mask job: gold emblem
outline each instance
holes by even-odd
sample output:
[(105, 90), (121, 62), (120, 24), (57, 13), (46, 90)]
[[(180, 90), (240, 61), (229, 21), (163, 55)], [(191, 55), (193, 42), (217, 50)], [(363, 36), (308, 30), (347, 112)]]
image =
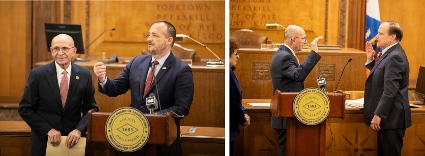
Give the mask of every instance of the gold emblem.
[(145, 116), (138, 110), (134, 108), (130, 107), (123, 107), (114, 111), (108, 118), (105, 125), (106, 137), (109, 143), (116, 149), (122, 152), (133, 152), (138, 150), (144, 146), (147, 142), (149, 138), (150, 132), (150, 127), (149, 122)]
[(76, 76), (76, 79), (79, 80), (79, 76)]
[(293, 105), (293, 111), (296, 118), (302, 123), (308, 125), (315, 125), (319, 124), (326, 119), (329, 114), (330, 110), (330, 101), (328, 96), (323, 92), (318, 89), (308, 88), (303, 90), (295, 97)]

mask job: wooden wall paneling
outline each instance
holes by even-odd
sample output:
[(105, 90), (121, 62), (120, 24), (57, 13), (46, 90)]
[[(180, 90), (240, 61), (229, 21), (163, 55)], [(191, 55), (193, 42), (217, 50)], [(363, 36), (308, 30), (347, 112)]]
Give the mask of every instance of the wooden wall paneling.
[(324, 44), (331, 45), (340, 45), (339, 42), (339, 34), (341, 31), (339, 20), (344, 17), (340, 14), (340, 6), (342, 2), (338, 0), (327, 0), (327, 4), (326, 6), (328, 11), (327, 12), (326, 16), (327, 21), (325, 21), (327, 25), (325, 32), (327, 32), (323, 35), (327, 36), (326, 41), (324, 41)]
[(347, 34), (348, 32), (347, 39), (347, 48), (353, 48), (361, 50), (364, 50), (365, 36), (365, 26), (366, 6), (366, 0), (359, 0), (361, 1), (353, 0), (348, 0), (348, 25)]
[[(0, 49), (1, 53), (6, 57), (0, 57), (0, 70), (3, 72), (0, 72), (0, 81), (6, 84), (10, 84), (11, 79), (9, 75), (11, 68), (10, 69), (11, 63), (9, 58), (12, 56), (13, 49), (12, 42), (13, 31), (10, 30), (15, 26), (13, 25), (7, 25), (5, 24), (0, 31), (1, 34), (0, 37), (2, 41), (6, 46), (2, 46), (4, 47)], [(6, 18), (0, 18), (0, 23), (9, 23), (12, 21), (12, 17), (10, 15), (12, 11), (7, 8), (11, 8), (13, 4), (12, 2), (6, 2), (2, 1), (0, 6), (0, 15), (3, 17), (8, 17)], [(1, 87), (0, 90), (0, 95), (7, 96), (10, 94), (9, 87)]]
[[(87, 15), (86, 22), (86, 26), (87, 31), (86, 32), (86, 42), (84, 43), (85, 47), (89, 46), (90, 43), (92, 43), (88, 49), (87, 50), (85, 56), (90, 56), (94, 49), (100, 45), (104, 41), (104, 37), (113, 33), (115, 32), (109, 31), (105, 33), (95, 41), (95, 40), (98, 36), (102, 34), (103, 31), (113, 28), (115, 26), (106, 26), (105, 23), (105, 11), (105, 2), (103, 1), (88, 1), (88, 7), (86, 4), (86, 12), (87, 10), (86, 17)], [(115, 54), (113, 53), (107, 53), (110, 54)], [(102, 54), (100, 53), (99, 57)]]
[(225, 112), (225, 94), (224, 96), (225, 90), (224, 79), (225, 77), (224, 72), (224, 68), (196, 69), (192, 68), (194, 83), (195, 90), (193, 101), (191, 106), (189, 115), (182, 120), (181, 123), (182, 126), (193, 126), (216, 127), (225, 127)]
[[(164, 20), (173, 23), (177, 30), (177, 34), (186, 34), (206, 45), (221, 58), (224, 58), (224, 0), (219, 0), (215, 1), (127, 1), (123, 2), (117, 1), (91, 2), (90, 9), (97, 8), (89, 12), (92, 14), (98, 14), (104, 21), (95, 19), (104, 25), (98, 23), (91, 26), (90, 30), (99, 29), (103, 31), (108, 28), (115, 27), (116, 31), (106, 33), (103, 37), (103, 42), (98, 45), (95, 44), (90, 50), (91, 56), (101, 56), (103, 51), (109, 55), (114, 54), (118, 56), (134, 56), (140, 54), (142, 50), (146, 50), (146, 45), (147, 33), (150, 27), (155, 21)], [(189, 39), (184, 39), (184, 41), (178, 43), (185, 47), (196, 50), (198, 55), (200, 55), (204, 58), (215, 58), (209, 51)], [(105, 47), (111, 44), (124, 45), (119, 47), (114, 47), (112, 50)], [(90, 37), (97, 36), (91, 32)], [(101, 11), (97, 12), (96, 10), (104, 10), (103, 15)]]
[(0, 32), (0, 38), (2, 41), (2, 47), (0, 51), (2, 55), (0, 59), (0, 80), (3, 84), (0, 90), (0, 97), (4, 97), (5, 101), (3, 102), (14, 102), (21, 97), (29, 71), (31, 67), (31, 36), (32, 38), (31, 29), (31, 2), (21, 1), (22, 2), (2, 1), (0, 4), (0, 14), (2, 17), (0, 23), (4, 23)]
[(425, 40), (425, 31), (422, 27), (425, 25), (425, 21), (422, 19), (425, 14), (425, 9), (422, 7), (425, 6), (425, 2), (420, 0), (407, 1), (403, 1), (395, 3), (390, 0), (379, 0), (380, 10), (381, 22), (391, 20), (398, 22), (403, 29), (403, 38), (400, 43), (405, 51), (407, 55), (410, 65), (410, 80), (416, 81), (418, 74), (419, 66), (425, 66), (425, 62), (423, 61), (425, 58), (425, 54), (423, 51), (423, 40)]
[(63, 19), (63, 15), (61, 7), (61, 1), (33, 1), (32, 13), (33, 25), (33, 35), (34, 35), (32, 43), (32, 59), (33, 63), (32, 66), (37, 62), (44, 61), (52, 59), (52, 57), (47, 46), (47, 42), (51, 42), (46, 40), (44, 28), (44, 23), (61, 23)]
[[(109, 41), (105, 41), (98, 46), (93, 48), (95, 49), (90, 52), (90, 55), (94, 58), (97, 56), (101, 56), (103, 51), (108, 55), (116, 55), (120, 58), (121, 57), (134, 57), (141, 54), (142, 52), (147, 50), (147, 42), (121, 42)], [(196, 54), (203, 58), (210, 60), (216, 59), (214, 55), (210, 53), (207, 49), (197, 43), (183, 42), (178, 41), (179, 42), (175, 42), (186, 48), (192, 49), (196, 50)], [(227, 57), (224, 57), (224, 43), (213, 43), (209, 44), (207, 43), (203, 43), (223, 60), (227, 60)], [(104, 35), (112, 35), (116, 32), (108, 32)], [(115, 31), (119, 31), (118, 29)]]
[[(327, 36), (325, 33), (326, 21), (326, 10), (327, 0), (322, 0), (311, 3), (311, 1), (299, 1), (293, 0), (282, 2), (278, 0), (268, 0), (259, 2), (231, 1), (230, 4), (230, 12), (229, 16), (230, 20), (230, 33), (237, 30), (244, 29), (249, 29), (261, 34), (267, 35), (269, 40), (273, 42), (282, 43), (283, 41), (284, 28), (279, 28), (276, 30), (266, 30), (265, 25), (267, 23), (278, 23), (285, 27), (292, 24), (299, 25), (305, 29), (308, 41), (312, 41), (316, 37), (320, 35), (329, 38), (335, 38), (338, 36)], [(334, 35), (333, 31), (338, 31), (338, 29), (328, 29), (328, 35)], [(333, 13), (330, 15), (334, 16), (334, 10), (329, 10)], [(339, 2), (332, 1), (332, 5)], [(323, 44), (325, 40), (323, 40), (318, 43)], [(329, 18), (332, 22), (335, 18)], [(330, 28), (334, 27), (333, 23)], [(290, 6), (298, 6), (296, 7), (288, 7)], [(305, 8), (311, 8), (309, 9), (303, 9)], [(281, 9), (284, 8), (284, 11)]]

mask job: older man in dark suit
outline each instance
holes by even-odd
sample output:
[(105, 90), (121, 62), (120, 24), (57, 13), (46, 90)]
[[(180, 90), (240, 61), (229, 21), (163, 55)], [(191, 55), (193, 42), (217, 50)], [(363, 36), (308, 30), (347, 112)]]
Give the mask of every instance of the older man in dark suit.
[[(304, 29), (295, 25), (291, 25), (286, 28), (284, 38), (285, 38), (284, 43), (276, 52), (273, 57), (270, 65), (271, 77), (272, 75), (273, 90), (279, 90), (282, 92), (298, 92), (304, 89), (304, 81), (305, 79), (314, 67), (317, 64), (321, 57), (318, 53), (318, 49), (317, 44), (318, 40), (322, 38), (321, 36), (315, 38), (311, 44), (311, 51), (307, 57), (301, 65), (298, 58), (296, 54), (303, 49), (302, 48), (307, 42), (306, 35)], [(271, 121), (271, 125), (277, 132), (278, 138), (278, 142), (277, 155), (282, 156), (286, 155), (286, 118), (276, 117), (272, 116)]]
[(57, 146), (61, 143), (61, 136), (67, 136), (66, 141), (66, 146), (70, 148), (74, 146), (79, 140), (81, 136), (85, 134), (87, 129), (87, 114), (90, 109), (98, 110), (94, 97), (94, 87), (92, 83), (92, 76), (89, 70), (72, 63), (70, 63), (77, 49), (74, 46), (74, 42), (72, 38), (65, 34), (61, 34), (53, 38), (50, 49), (52, 55), (55, 61), (46, 65), (31, 70), (27, 84), (24, 90), (24, 94), (19, 104), (19, 112), (22, 118), (31, 128), (31, 155), (43, 156), (46, 152), (47, 140), (50, 139), (49, 145)]
[[(193, 99), (194, 89), (192, 70), (188, 64), (175, 57), (171, 51), (176, 35), (176, 29), (171, 23), (164, 21), (159, 21), (152, 25), (148, 33), (148, 51), (151, 55), (144, 55), (138, 56), (128, 63), (121, 73), (116, 79), (112, 80), (106, 77), (106, 66), (101, 62), (94, 64), (94, 71), (99, 81), (99, 91), (109, 96), (117, 96), (126, 93), (130, 88), (131, 92), (131, 102), (130, 106), (140, 110), (144, 113), (149, 113), (149, 109), (145, 106), (147, 94), (154, 93), (160, 103), (158, 109), (154, 110), (157, 113), (171, 112), (180, 116), (187, 116)], [(180, 118), (175, 118), (177, 129), (177, 139), (169, 147), (160, 145), (157, 149), (157, 155), (172, 156), (178, 156), (182, 155), (180, 137)]]
[(377, 140), (378, 156), (400, 155), (403, 144), (403, 139), (406, 129), (411, 126), (411, 115), (408, 98), (409, 72), (409, 63), (405, 53), (399, 42), (402, 40), (403, 32), (399, 24), (393, 21), (382, 22), (378, 30), (377, 39), (377, 46), (383, 49), (381, 57), (375, 61), (373, 58), (373, 49), (371, 43), (366, 43), (367, 61), (365, 66), (370, 70), (370, 74), (366, 80), (364, 97), (365, 101), (364, 106), (364, 114), (365, 124), (378, 132)]

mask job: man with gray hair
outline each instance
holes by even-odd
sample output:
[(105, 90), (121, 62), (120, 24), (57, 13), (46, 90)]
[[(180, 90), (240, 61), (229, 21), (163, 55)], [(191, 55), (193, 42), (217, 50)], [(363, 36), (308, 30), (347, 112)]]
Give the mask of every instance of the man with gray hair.
[[(279, 90), (282, 92), (299, 92), (304, 89), (304, 81), (305, 79), (314, 67), (317, 64), (321, 57), (317, 52), (318, 52), (317, 42), (323, 37), (321, 36), (315, 38), (311, 44), (311, 51), (307, 57), (303, 62), (299, 62), (299, 60), (296, 54), (301, 51), (303, 46), (307, 43), (306, 35), (304, 29), (299, 26), (291, 25), (286, 28), (284, 36), (284, 43), (276, 52), (273, 57), (270, 65), (270, 69), (272, 78), (273, 88), (274, 91)], [(277, 156), (286, 156), (286, 118), (272, 116), (271, 121), (271, 125), (277, 132), (278, 137), (278, 141)]]
[(50, 63), (43, 66), (32, 69), (28, 78), (22, 98), (19, 104), (19, 113), (23, 120), (28, 124), (31, 129), (31, 156), (41, 156), (46, 154), (46, 150), (47, 144), (57, 147), (61, 144), (62, 136), (66, 136), (65, 142), (65, 146), (71, 148), (77, 144), (82, 136), (86, 135), (87, 127), (87, 114), (89, 110), (99, 111), (94, 96), (95, 91), (93, 85), (91, 72), (87, 69), (71, 62), (77, 50), (75, 46), (72, 37), (66, 34), (60, 34), (52, 39), (50, 50), (52, 56), (54, 60)]

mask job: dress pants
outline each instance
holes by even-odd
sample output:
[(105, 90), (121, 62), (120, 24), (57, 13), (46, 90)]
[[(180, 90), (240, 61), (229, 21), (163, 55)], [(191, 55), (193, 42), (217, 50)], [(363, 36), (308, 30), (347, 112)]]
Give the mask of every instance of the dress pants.
[(287, 130), (285, 129), (275, 129), (277, 133), (278, 137), (277, 155), (278, 156), (286, 156), (286, 138), (287, 138), (286, 134)]
[(381, 129), (380, 131), (379, 129), (377, 136), (377, 140), (378, 156), (399, 156), (401, 155), (401, 151), (403, 144), (403, 139), (405, 132), (406, 129)]

